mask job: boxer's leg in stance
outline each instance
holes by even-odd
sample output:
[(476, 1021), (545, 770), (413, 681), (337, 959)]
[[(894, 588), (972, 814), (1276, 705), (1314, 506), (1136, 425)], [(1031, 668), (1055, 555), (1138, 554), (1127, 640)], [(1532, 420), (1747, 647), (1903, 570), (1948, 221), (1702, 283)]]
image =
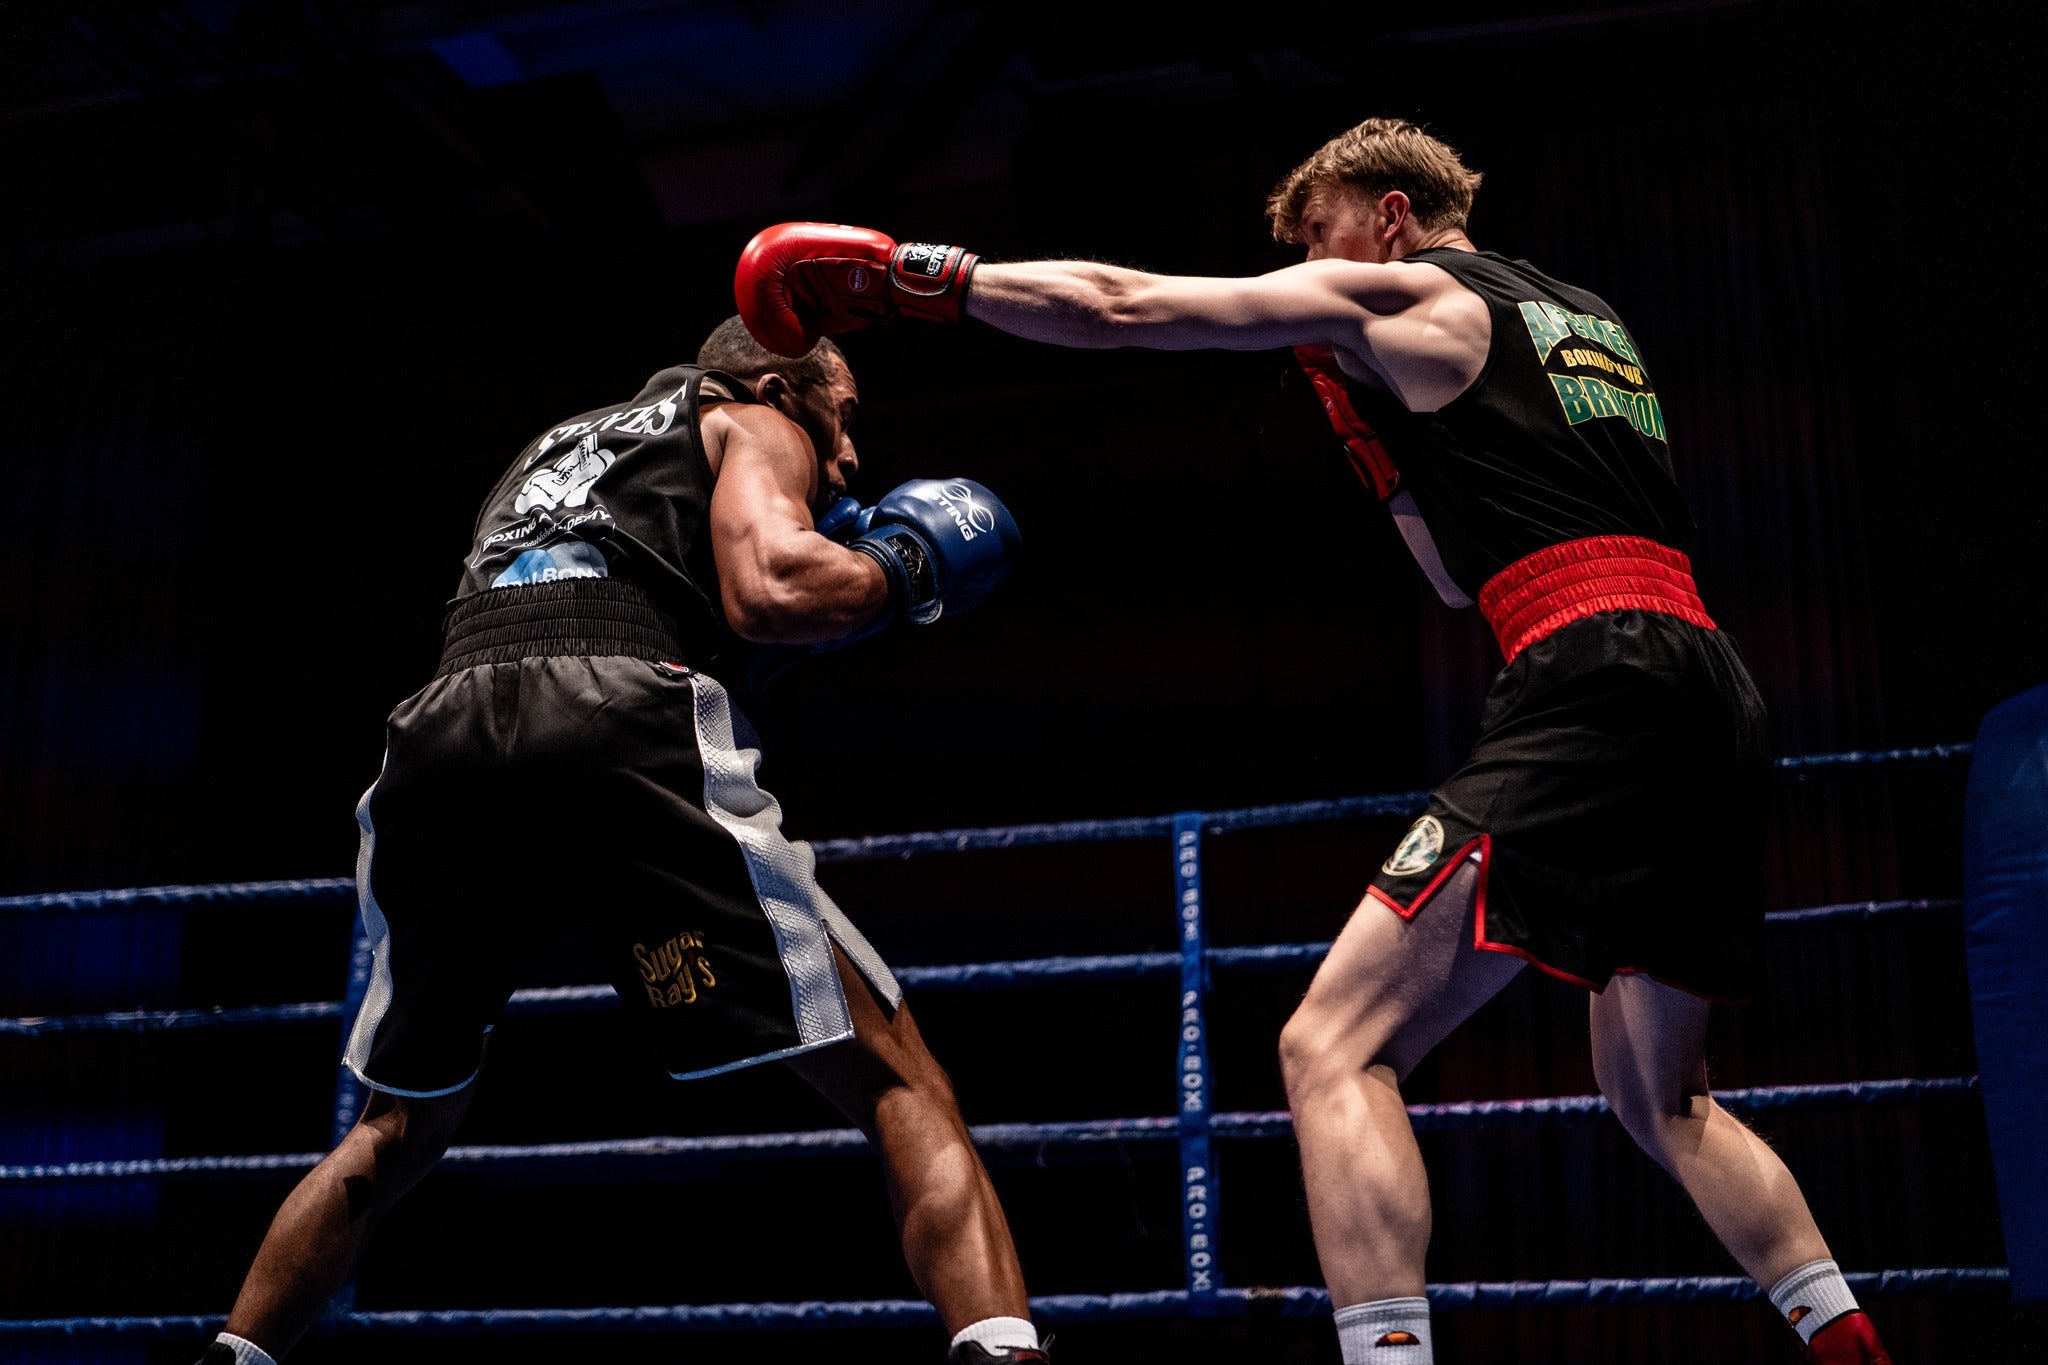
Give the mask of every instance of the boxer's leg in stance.
[(1644, 976), (1619, 974), (1589, 1003), (1592, 1056), (1599, 1088), (1638, 1145), (1681, 1184), (1719, 1240), (1749, 1275), (1767, 1290), (1795, 1268), (1830, 1256), (1797, 1183), (1773, 1149), (1710, 1097), (1703, 1052), (1710, 1002)]
[(834, 951), (855, 1029), (853, 1040), (795, 1058), (788, 1064), (852, 1120), (880, 1152), (905, 1259), (921, 1292), (936, 1306), (949, 1334), (994, 1318), (1030, 1318), (1022, 1273), (1003, 1211), (958, 1108), (948, 1077), (924, 1044), (906, 1002), (889, 1018), (845, 955)]
[(433, 1167), (448, 1146), (476, 1088), (474, 1081), (452, 1095), (414, 1099), (373, 1091), (363, 1115), (338, 1146), (302, 1179), (275, 1216), (227, 1320), (226, 1331), (255, 1344), (280, 1359), (320, 1315), (349, 1275), (372, 1231), (391, 1206)]
[(1429, 1050), (1523, 969), (1520, 957), (1473, 948), (1473, 908), (1480, 867), (1468, 861), (1406, 921), (1370, 895), (1356, 908), (1281, 1034), (1280, 1059), (1301, 1156), (1313, 1238), (1335, 1309), (1424, 1294), (1424, 1254), (1432, 1227), (1428, 1185), (1398, 1084)]

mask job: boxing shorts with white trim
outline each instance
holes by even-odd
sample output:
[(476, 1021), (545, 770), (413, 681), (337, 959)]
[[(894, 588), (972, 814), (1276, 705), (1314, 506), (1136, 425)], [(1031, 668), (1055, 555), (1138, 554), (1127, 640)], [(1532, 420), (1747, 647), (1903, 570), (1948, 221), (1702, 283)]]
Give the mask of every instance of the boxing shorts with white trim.
[(587, 578), (492, 590), (460, 600), (450, 611), (438, 676), (389, 715), (384, 770), (359, 804), (358, 905), (374, 947), (372, 979), (345, 1052), (348, 1066), (370, 1087), (412, 1097), (452, 1093), (477, 1075), (484, 1041), (538, 950), (569, 930), (585, 938), (661, 1065), (682, 1080), (806, 1052), (853, 1036), (832, 947), (839, 947), (888, 1013), (901, 997), (890, 970), (816, 882), (811, 849), (782, 835), (779, 804), (757, 785), (758, 741), (720, 683), (683, 663), (671, 623), (629, 582)]
[(1760, 972), (1763, 922), (1763, 850), (1770, 795), (1771, 748), (1767, 715), (1736, 645), (1701, 609), (1684, 554), (1631, 536), (1571, 541), (1520, 560), (1485, 585), (1479, 599), (1508, 661), (1489, 689), (1475, 746), (1461, 768), (1432, 792), (1427, 807), (1374, 878), (1369, 894), (1406, 918), (1421, 913), (1457, 866), (1479, 863), (1475, 947), (1520, 955), (1549, 974), (1598, 991), (1616, 973), (1641, 972), (1711, 999), (1738, 1001), (1753, 996)]

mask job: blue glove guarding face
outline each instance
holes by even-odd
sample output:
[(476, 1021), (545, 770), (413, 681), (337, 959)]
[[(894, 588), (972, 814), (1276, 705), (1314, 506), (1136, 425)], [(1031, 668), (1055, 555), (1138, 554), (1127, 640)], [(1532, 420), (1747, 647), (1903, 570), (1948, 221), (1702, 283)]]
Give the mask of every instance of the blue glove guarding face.
[(843, 545), (867, 528), (862, 516), (872, 516), (872, 509), (863, 508), (857, 500), (849, 496), (842, 496), (815, 520), (814, 530)]
[(899, 486), (872, 508), (842, 496), (815, 520), (815, 531), (877, 560), (890, 581), (890, 607), (867, 623), (839, 639), (807, 645), (751, 646), (746, 655), (747, 686), (756, 691), (804, 660), (836, 651), (871, 637), (902, 619), (926, 625), (948, 610), (956, 615), (983, 600), (1007, 575), (1022, 538), (1011, 514), (980, 484), (965, 480), (917, 480)]
[(936, 621), (946, 611), (958, 614), (977, 605), (1005, 579), (1021, 545), (1021, 533), (1009, 511), (982, 485), (966, 479), (923, 479), (901, 484), (855, 520), (861, 530), (848, 547), (875, 559), (889, 579), (889, 615), (921, 625)]

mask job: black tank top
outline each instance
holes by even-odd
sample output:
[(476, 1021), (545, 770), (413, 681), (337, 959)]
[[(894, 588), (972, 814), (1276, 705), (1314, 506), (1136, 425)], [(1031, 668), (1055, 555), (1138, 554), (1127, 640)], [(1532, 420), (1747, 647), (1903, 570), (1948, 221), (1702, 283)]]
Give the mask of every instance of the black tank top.
[(1603, 535), (1636, 535), (1682, 551), (1689, 547), (1691, 519), (1673, 474), (1661, 407), (1641, 356), (1613, 309), (1597, 296), (1547, 277), (1526, 262), (1450, 248), (1430, 248), (1401, 259), (1440, 267), (1486, 301), (1493, 321), (1489, 354), (1477, 378), (1464, 393), (1435, 413), (1411, 413), (1384, 387), (1346, 380), (1361, 415), (1377, 431), (1400, 470), (1400, 488), (1411, 494), (1452, 580), (1471, 598), (1497, 572), (1528, 554), (1568, 540)]
[[(478, 518), (457, 598), (522, 585), (578, 579), (617, 579), (639, 587), (676, 624), (678, 637), (700, 665), (728, 651), (734, 639), (725, 621), (707, 521), (713, 478), (700, 433), (699, 389), (709, 377), (739, 401), (754, 402), (750, 389), (727, 374), (679, 365), (653, 375), (630, 402), (589, 411), (550, 428), (528, 445), (493, 489)], [(724, 401), (715, 391), (702, 401)]]

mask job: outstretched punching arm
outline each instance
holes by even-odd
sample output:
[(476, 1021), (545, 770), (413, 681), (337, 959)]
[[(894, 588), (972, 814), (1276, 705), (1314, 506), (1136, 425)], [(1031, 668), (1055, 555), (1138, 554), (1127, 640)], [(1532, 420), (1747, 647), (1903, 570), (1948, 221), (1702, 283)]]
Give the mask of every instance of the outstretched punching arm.
[(1024, 338), (1077, 348), (1136, 346), (1165, 350), (1254, 350), (1325, 346), (1355, 376), (1375, 375), (1413, 410), (1430, 411), (1465, 390), (1483, 363), (1491, 333), (1484, 302), (1432, 265), (1324, 259), (1249, 277), (1167, 276), (1096, 263), (1053, 261), (979, 265), (964, 305), (965, 315)]
[(889, 601), (889, 580), (875, 560), (817, 532), (809, 509), (819, 470), (810, 440), (796, 424), (764, 405), (720, 405), (716, 422), (707, 421), (707, 439), (719, 442), (718, 472), (711, 499), (710, 530), (727, 622), (745, 639), (759, 643), (812, 644), (840, 639), (879, 616)]
[(1430, 411), (1462, 392), (1480, 371), (1490, 340), (1490, 319), (1483, 301), (1430, 264), (1322, 259), (1242, 278), (1161, 275), (1090, 262), (1060, 260), (995, 265), (953, 246), (899, 245), (881, 232), (826, 224), (786, 223), (762, 231), (744, 253), (734, 281), (739, 311), (756, 338), (775, 350), (904, 316), (946, 321), (967, 316), (1021, 337), (1069, 347), (1257, 350), (1299, 346), (1329, 346), (1344, 369), (1361, 378), (1377, 376), (1413, 410)]

